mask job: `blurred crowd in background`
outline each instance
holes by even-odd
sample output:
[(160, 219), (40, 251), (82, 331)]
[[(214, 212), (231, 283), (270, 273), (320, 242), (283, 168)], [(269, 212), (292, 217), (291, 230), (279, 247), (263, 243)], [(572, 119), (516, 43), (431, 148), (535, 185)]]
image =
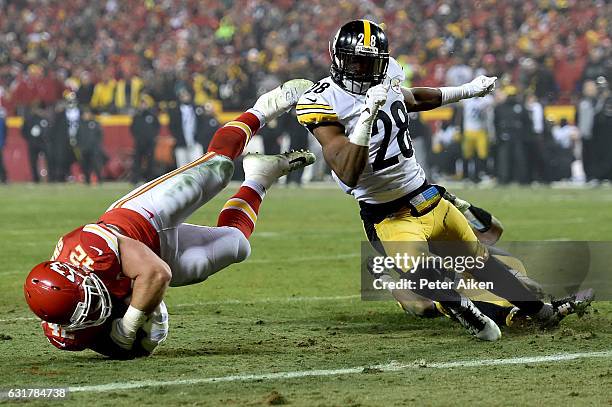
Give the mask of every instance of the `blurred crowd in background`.
[[(494, 177), (501, 182), (547, 182), (560, 179), (588, 180), (612, 178), (612, 169), (597, 167), (612, 147), (600, 135), (612, 113), (608, 80), (612, 79), (612, 3), (604, 0), (389, 0), (384, 2), (363, 0), (324, 1), (258, 0), (109, 0), (94, 2), (83, 0), (0, 0), (0, 147), (2, 143), (2, 116), (20, 115), (30, 122), (41, 119), (50, 130), (38, 154), (49, 154), (49, 180), (65, 180), (68, 149), (77, 145), (79, 121), (94, 120), (93, 114), (127, 114), (137, 117), (155, 117), (162, 111), (177, 119), (181, 105), (189, 104), (203, 130), (214, 131), (214, 110), (241, 110), (251, 105), (258, 95), (289, 78), (304, 77), (315, 80), (329, 74), (328, 42), (340, 25), (358, 17), (384, 23), (392, 52), (406, 71), (406, 86), (456, 86), (480, 74), (498, 75), (500, 92), (488, 102), (458, 107), (451, 121), (421, 128), (415, 119), (415, 140), (423, 133), (423, 157), (434, 174), (469, 178), (475, 181)], [(570, 104), (577, 107), (577, 124), (549, 122), (542, 112), (547, 105)], [(144, 162), (132, 179), (137, 180), (155, 172), (145, 163), (148, 151), (135, 134), (134, 162)], [(179, 148), (193, 140), (181, 140), (182, 128), (173, 127), (176, 163), (190, 157)], [(519, 109), (523, 128), (503, 117)], [(94, 175), (105, 164), (103, 155), (88, 167)], [(102, 145), (92, 129), (86, 150)], [(301, 133), (292, 145), (303, 144), (306, 136)], [(516, 174), (516, 161), (528, 163)], [(25, 138), (33, 136), (24, 126)], [(546, 165), (534, 164), (545, 157)], [(324, 176), (321, 168), (313, 178)]]

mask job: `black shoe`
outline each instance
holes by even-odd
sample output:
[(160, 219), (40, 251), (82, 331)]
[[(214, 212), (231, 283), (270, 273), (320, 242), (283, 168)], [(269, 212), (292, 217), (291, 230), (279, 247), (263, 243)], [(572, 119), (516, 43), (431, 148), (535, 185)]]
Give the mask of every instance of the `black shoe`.
[(554, 308), (564, 317), (573, 314), (577, 314), (579, 318), (585, 314), (586, 310), (590, 305), (594, 299), (594, 290), (590, 288), (578, 292), (570, 296), (554, 300), (551, 303)]

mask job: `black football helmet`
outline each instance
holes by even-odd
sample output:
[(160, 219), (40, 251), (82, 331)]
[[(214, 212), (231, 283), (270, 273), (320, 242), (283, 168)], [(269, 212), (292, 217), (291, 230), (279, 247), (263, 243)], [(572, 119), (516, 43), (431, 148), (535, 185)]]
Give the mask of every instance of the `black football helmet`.
[(368, 20), (355, 20), (347, 23), (341, 27), (329, 45), (332, 63), (330, 71), (332, 79), (341, 87), (349, 92), (357, 94), (365, 94), (369, 88), (382, 83), (386, 75), (389, 62), (388, 39), (380, 26)]

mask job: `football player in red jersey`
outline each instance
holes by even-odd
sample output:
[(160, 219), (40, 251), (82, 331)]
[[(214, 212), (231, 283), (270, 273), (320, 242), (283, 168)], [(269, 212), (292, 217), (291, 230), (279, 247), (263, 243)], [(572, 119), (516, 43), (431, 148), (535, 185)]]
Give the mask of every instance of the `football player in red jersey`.
[(290, 109), (313, 82), (298, 79), (289, 81), (260, 97), (254, 106), (216, 132), (205, 155), (198, 159), (134, 190), (114, 203), (96, 222), (79, 227), (60, 238), (51, 259), (34, 267), (27, 277), (23, 291), (31, 310), (42, 319), (44, 333), (53, 345), (63, 350), (82, 350), (88, 348), (112, 357), (125, 358), (146, 355), (165, 339), (168, 329), (168, 317), (163, 299), (167, 286), (180, 286), (198, 283), (231, 264), (243, 261), (250, 255), (249, 235), (253, 232), (259, 207), (268, 188), (281, 176), (315, 162), (311, 152), (292, 152), (273, 156), (247, 155), (244, 160), (245, 181), (235, 195), (227, 201), (220, 213), (216, 228), (185, 223), (189, 216), (221, 191), (230, 180), (234, 169), (233, 159), (239, 156), (252, 136), (266, 123)]

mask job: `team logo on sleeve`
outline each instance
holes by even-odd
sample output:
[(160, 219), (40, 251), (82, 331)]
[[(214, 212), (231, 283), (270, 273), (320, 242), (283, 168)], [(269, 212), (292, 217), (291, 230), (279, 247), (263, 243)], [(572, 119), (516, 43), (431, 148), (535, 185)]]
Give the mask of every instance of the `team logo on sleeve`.
[(395, 93), (399, 94), (403, 93), (401, 91), (401, 77), (399, 76), (397, 76), (390, 79), (390, 87)]

